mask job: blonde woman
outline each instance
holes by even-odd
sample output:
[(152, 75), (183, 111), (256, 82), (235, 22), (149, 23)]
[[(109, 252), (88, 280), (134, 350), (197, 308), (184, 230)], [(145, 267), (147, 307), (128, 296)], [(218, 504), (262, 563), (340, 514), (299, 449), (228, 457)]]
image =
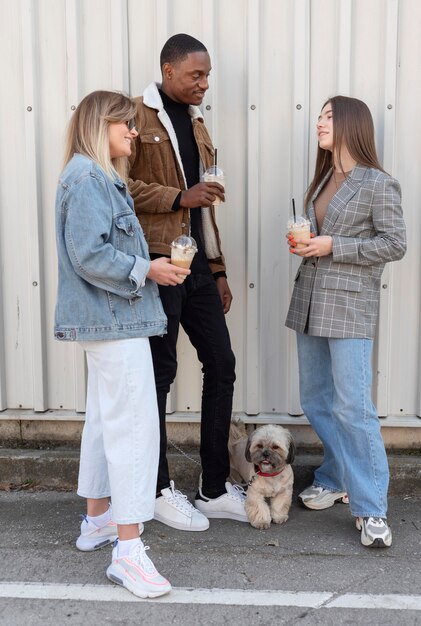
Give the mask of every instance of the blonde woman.
[[(317, 121), (318, 150), (314, 177), (306, 196), (305, 207), (312, 226), (312, 238), (289, 237), (290, 251), (303, 258), (295, 280), (295, 285), (286, 324), (297, 332), (301, 406), (324, 446), (324, 461), (315, 473), (313, 485), (304, 490), (299, 497), (305, 507), (315, 510), (329, 508), (348, 494), (351, 512), (361, 533), (361, 543), (368, 547), (389, 547), (392, 543), (392, 535), (387, 519), (388, 464), (376, 410), (371, 399), (372, 375), (372, 350), (377, 321), (381, 274), (386, 263), (402, 258), (406, 249), (405, 225), (402, 217), (400, 184), (384, 171), (377, 158), (372, 117), (366, 103), (354, 98), (337, 96), (325, 103)], [(296, 243), (305, 245), (297, 250)]]
[(119, 93), (97, 91), (85, 97), (75, 111), (69, 125), (64, 169), (59, 181), (56, 199), (56, 237), (58, 257), (58, 288), (55, 318), (55, 338), (61, 341), (76, 341), (87, 352), (88, 382), (85, 425), (82, 436), (78, 494), (87, 499), (87, 514), (83, 519), (76, 546), (83, 551), (95, 550), (114, 541), (118, 537), (107, 572), (108, 578), (140, 597), (156, 597), (171, 591), (170, 583), (157, 572), (139, 535), (145, 521), (153, 518), (159, 450), (159, 422), (149, 337), (166, 333), (166, 321), (155, 281), (165, 285), (175, 285), (182, 282), (178, 275), (190, 272), (171, 265), (168, 259), (150, 260), (147, 246), (126, 185), (127, 158), (131, 153), (132, 140), (138, 135), (134, 124), (135, 106), (129, 98)]

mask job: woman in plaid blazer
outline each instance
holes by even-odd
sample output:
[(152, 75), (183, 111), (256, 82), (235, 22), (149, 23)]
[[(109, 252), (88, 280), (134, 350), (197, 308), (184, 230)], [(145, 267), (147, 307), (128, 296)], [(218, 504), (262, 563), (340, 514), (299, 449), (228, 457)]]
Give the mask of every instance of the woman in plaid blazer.
[[(299, 363), (300, 396), (302, 408), (324, 446), (324, 461), (315, 473), (313, 485), (300, 494), (299, 499), (307, 508), (321, 510), (348, 496), (352, 512), (364, 546), (387, 547), (392, 544), (392, 534), (387, 522), (387, 497), (389, 470), (377, 413), (371, 398), (372, 374), (372, 350), (377, 320), (381, 276), (385, 263), (403, 258), (406, 248), (405, 226), (402, 215), (400, 185), (382, 169), (376, 154), (373, 121), (368, 107), (360, 100), (342, 96), (331, 97), (323, 107), (317, 123), (318, 150), (314, 177), (306, 196), (305, 205), (312, 232), (311, 238), (288, 237), (291, 252), (303, 258), (297, 274), (286, 325), (296, 331)], [(297, 242), (305, 245), (297, 250)]]

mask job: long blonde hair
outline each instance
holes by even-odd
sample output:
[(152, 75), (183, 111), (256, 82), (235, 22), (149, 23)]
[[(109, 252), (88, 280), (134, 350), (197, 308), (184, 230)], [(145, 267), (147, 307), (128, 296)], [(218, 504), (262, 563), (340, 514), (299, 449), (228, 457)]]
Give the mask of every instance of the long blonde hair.
[(66, 139), (64, 166), (69, 162), (75, 153), (83, 154), (98, 163), (111, 179), (117, 174), (123, 180), (127, 180), (128, 162), (127, 157), (111, 158), (109, 144), (109, 124), (117, 122), (123, 122), (135, 118), (136, 106), (129, 97), (119, 92), (103, 91), (94, 91), (85, 97), (77, 107), (69, 123)]

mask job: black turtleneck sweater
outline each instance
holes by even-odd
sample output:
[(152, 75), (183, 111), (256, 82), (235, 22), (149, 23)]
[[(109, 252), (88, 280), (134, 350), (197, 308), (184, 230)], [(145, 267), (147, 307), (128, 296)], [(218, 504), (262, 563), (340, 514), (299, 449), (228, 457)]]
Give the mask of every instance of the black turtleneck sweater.
[[(189, 105), (176, 102), (170, 98), (161, 90), (159, 90), (165, 110), (169, 117), (173, 126), (177, 139), (187, 185), (187, 189), (200, 182), (200, 160), (198, 148), (194, 137), (192, 121), (191, 117), (188, 111)], [(197, 241), (198, 251), (194, 258), (191, 268), (192, 273), (210, 273), (210, 269), (204, 249), (201, 232), (202, 232), (201, 207), (190, 208), (191, 235)], [(179, 208), (180, 193), (174, 205), (174, 211)]]

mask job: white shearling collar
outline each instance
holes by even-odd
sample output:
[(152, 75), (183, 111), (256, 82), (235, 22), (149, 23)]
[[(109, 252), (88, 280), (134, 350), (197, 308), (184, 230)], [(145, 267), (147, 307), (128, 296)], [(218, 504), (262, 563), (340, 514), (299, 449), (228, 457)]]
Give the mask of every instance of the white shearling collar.
[[(151, 82), (145, 89), (143, 93), (143, 100), (144, 104), (150, 108), (153, 108), (161, 112), (164, 108), (162, 100), (160, 94), (158, 90), (161, 89), (162, 85), (161, 83)], [(200, 108), (194, 105), (189, 105), (189, 112), (190, 116), (194, 119), (201, 119), (203, 122), (203, 116)]]

